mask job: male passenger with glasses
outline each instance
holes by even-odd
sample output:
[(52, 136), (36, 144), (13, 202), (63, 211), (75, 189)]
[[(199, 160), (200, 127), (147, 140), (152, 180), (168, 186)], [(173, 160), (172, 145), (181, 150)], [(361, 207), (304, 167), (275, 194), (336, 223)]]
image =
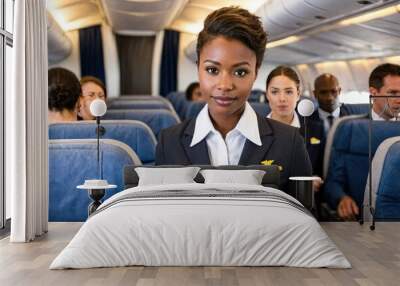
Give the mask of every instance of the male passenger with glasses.
[[(378, 66), (371, 72), (369, 79), (369, 90), (372, 96), (382, 97), (382, 98), (373, 98), (372, 115), (372, 119), (382, 121), (394, 121), (398, 120), (400, 109), (400, 65), (387, 63)], [(347, 220), (354, 219), (359, 213), (359, 207), (351, 196), (347, 194), (342, 194), (338, 202), (336, 209), (340, 218)], [(330, 206), (334, 205), (332, 199), (339, 196), (333, 193), (327, 194), (326, 192), (326, 198), (331, 201)], [(340, 170), (336, 169), (340, 175)], [(391, 96), (390, 98), (382, 96)], [(333, 190), (334, 192), (338, 192), (338, 190)]]
[(375, 98), (373, 99), (372, 118), (374, 120), (380, 120), (393, 121), (398, 120), (399, 115), (400, 111), (400, 65), (387, 63), (377, 66), (372, 72), (369, 79), (369, 91), (372, 96), (393, 96), (390, 98), (385, 98), (379, 99)]

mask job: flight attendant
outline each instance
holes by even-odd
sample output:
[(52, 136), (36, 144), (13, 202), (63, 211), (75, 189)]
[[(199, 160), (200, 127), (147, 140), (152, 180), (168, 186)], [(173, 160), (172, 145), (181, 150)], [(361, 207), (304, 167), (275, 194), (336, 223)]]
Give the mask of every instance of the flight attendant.
[[(266, 82), (266, 95), (271, 111), (267, 117), (297, 128), (302, 136), (305, 136), (305, 127), (304, 118), (299, 115), (296, 110), (296, 106), (300, 99), (301, 91), (300, 80), (295, 70), (286, 66), (278, 66), (269, 73)], [(319, 122), (308, 120), (307, 129), (306, 147), (313, 167), (313, 174), (320, 176), (322, 176), (322, 168), (325, 136), (323, 122)], [(317, 191), (320, 186), (321, 180), (316, 180), (314, 183)]]
[(258, 72), (263, 60), (267, 40), (267, 36), (258, 17), (241, 8), (235, 7), (226, 7), (217, 10), (208, 15), (205, 21), (203, 30), (199, 33), (197, 41), (197, 62), (200, 86), (201, 91), (207, 100), (207, 104), (196, 117), (164, 130), (160, 134), (156, 152), (156, 165), (190, 165), (194, 164), (229, 165), (246, 165), (275, 164), (279, 166), (281, 171), (281, 190), (289, 191), (288, 177), (293, 176), (307, 176), (312, 174), (310, 161), (303, 141), (296, 128), (257, 115), (247, 101)]

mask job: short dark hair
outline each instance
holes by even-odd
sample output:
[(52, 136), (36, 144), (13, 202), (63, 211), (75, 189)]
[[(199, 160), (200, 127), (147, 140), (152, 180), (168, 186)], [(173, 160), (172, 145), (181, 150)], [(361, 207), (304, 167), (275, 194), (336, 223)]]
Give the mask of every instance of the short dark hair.
[(198, 86), (199, 88), (199, 82), (194, 82), (190, 84), (187, 88), (185, 92), (186, 98), (186, 99), (190, 101), (190, 99), (191, 101), (193, 96), (193, 92)]
[(400, 65), (388, 63), (387, 63), (377, 66), (371, 73), (369, 79), (369, 87), (373, 87), (377, 89), (378, 90), (380, 90), (384, 84), (384, 78), (389, 75), (396, 76), (400, 76)]
[(287, 66), (278, 66), (270, 72), (267, 78), (266, 83), (266, 87), (267, 89), (270, 83), (270, 82), (274, 77), (283, 75), (284, 76), (288, 77), (290, 79), (295, 82), (297, 89), (300, 90), (300, 80), (298, 75), (295, 70)]
[(336, 76), (332, 74), (328, 73), (324, 73), (320, 75), (314, 80), (314, 89), (317, 89), (318, 84), (320, 84), (320, 82), (324, 80), (329, 79), (333, 80), (336, 84), (338, 86), (339, 86), (339, 82)]
[(238, 40), (254, 52), (256, 56), (256, 66), (257, 70), (261, 66), (263, 59), (267, 41), (267, 35), (263, 28), (260, 18), (252, 14), (247, 10), (237, 7), (225, 7), (215, 11), (208, 15), (204, 22), (203, 30), (199, 33), (197, 41), (197, 58), (199, 61), (200, 52), (204, 45), (219, 36), (222, 36), (226, 38)]
[(68, 70), (63, 68), (53, 68), (48, 71), (48, 109), (52, 111), (62, 111), (66, 109), (70, 111), (74, 110), (81, 94), (81, 87), (78, 79), (75, 74)]
[(82, 86), (87, 83), (90, 82), (94, 83), (102, 88), (103, 91), (106, 98), (107, 98), (107, 91), (104, 83), (103, 82), (103, 81), (96, 77), (92, 76), (83, 76), (80, 81), (81, 86)]

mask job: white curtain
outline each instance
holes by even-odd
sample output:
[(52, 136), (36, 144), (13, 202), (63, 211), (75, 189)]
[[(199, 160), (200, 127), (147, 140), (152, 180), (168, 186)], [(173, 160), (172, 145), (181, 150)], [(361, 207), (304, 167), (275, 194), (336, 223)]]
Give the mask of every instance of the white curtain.
[(11, 233), (10, 242), (28, 242), (47, 231), (48, 225), (48, 150), (47, 127), (47, 72), (48, 68), (47, 57), (47, 51), (46, 0), (19, 0), (15, 2), (14, 30), (14, 42), (13, 53), (14, 65), (12, 85), (13, 89), (11, 96), (7, 95), (6, 100), (6, 163), (7, 167), (6, 180), (6, 187), (11, 189)]

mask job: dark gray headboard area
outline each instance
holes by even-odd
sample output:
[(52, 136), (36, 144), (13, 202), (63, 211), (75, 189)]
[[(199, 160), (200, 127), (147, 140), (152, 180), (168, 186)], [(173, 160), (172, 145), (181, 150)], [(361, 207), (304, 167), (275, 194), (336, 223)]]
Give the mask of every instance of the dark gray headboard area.
[[(271, 166), (259, 165), (243, 166), (237, 165), (221, 166), (199, 165), (193, 165), (204, 169), (209, 169), (232, 170), (242, 170), (251, 169), (262, 170), (266, 171), (262, 181), (262, 185), (268, 187), (279, 188), (280, 180), (280, 172), (278, 166), (272, 165)], [(136, 167), (158, 168), (185, 167), (185, 166), (170, 165), (156, 166), (135, 166), (131, 165), (129, 166), (125, 166), (124, 171), (124, 189), (135, 187), (138, 185), (139, 178), (135, 170)], [(193, 179), (198, 183), (204, 183), (204, 179), (200, 173)]]

